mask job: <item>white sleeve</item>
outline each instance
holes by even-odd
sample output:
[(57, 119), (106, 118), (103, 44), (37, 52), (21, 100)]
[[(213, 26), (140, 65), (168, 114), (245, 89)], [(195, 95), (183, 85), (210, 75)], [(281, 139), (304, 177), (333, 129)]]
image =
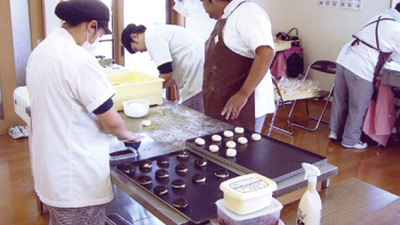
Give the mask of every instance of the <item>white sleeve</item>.
[[(158, 33), (149, 33), (149, 35), (146, 35), (146, 40), (145, 38), (146, 46), (147, 50), (154, 62), (157, 67), (164, 64), (168, 62), (172, 62), (172, 57), (170, 52), (169, 41), (166, 37)], [(147, 30), (146, 33), (148, 32)]]
[(79, 65), (75, 72), (72, 76), (68, 78), (68, 84), (71, 91), (76, 99), (84, 105), (88, 112), (92, 112), (100, 106), (107, 100), (115, 95), (116, 92), (114, 88), (112, 88), (96, 59), (92, 56), (83, 64)]
[[(387, 24), (388, 28), (386, 28), (386, 32), (387, 31), (384, 35), (387, 37), (388, 37), (387, 43), (384, 43), (384, 46), (389, 49), (388, 50), (382, 49), (383, 51), (390, 52), (394, 52), (399, 55), (400, 55), (400, 23), (398, 22), (391, 21), (387, 21)], [(382, 36), (381, 34), (380, 37)]]
[[(274, 42), (272, 34), (271, 24), (267, 14), (263, 9), (254, 4), (245, 3), (243, 8), (239, 7), (240, 11), (238, 12), (237, 29), (242, 39), (254, 53), (256, 49), (260, 46), (269, 46), (274, 50)], [(247, 13), (250, 11), (251, 13)]]

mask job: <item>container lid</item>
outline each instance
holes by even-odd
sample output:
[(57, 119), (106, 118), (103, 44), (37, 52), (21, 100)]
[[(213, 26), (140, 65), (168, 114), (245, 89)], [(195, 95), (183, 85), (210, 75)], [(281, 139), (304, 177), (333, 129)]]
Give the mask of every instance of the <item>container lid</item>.
[(218, 209), (222, 211), (225, 215), (232, 219), (236, 221), (242, 221), (251, 219), (263, 216), (272, 214), (281, 211), (283, 207), (281, 203), (277, 200), (274, 198), (271, 199), (271, 204), (267, 207), (252, 213), (244, 215), (240, 215), (236, 214), (225, 207), (225, 203), (224, 199), (222, 199), (218, 200), (215, 204), (217, 205)]
[(266, 177), (259, 174), (253, 173), (254, 174), (249, 174), (236, 177), (223, 182), (220, 184), (220, 188), (224, 193), (229, 195), (234, 198), (240, 200), (245, 200), (259, 197), (260, 196), (266, 195), (271, 193), (277, 189), (277, 184), (272, 180)]

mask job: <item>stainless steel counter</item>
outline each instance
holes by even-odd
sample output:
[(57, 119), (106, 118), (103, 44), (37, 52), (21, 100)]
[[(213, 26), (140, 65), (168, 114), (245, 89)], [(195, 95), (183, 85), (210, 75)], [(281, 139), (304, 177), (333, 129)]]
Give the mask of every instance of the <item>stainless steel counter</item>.
[[(234, 128), (232, 125), (219, 121), (189, 108), (169, 101), (164, 101), (163, 105), (151, 107), (146, 117), (137, 119), (128, 118), (123, 112), (121, 115), (124, 120), (126, 125), (129, 130), (138, 134), (145, 136), (139, 149), (140, 159), (149, 158), (158, 155), (164, 154), (185, 148), (185, 140), (196, 137), (230, 128)], [(144, 120), (150, 120), (152, 124), (148, 127), (142, 126), (141, 123)]]
[[(216, 120), (196, 111), (166, 100), (162, 106), (151, 107), (149, 113), (145, 118), (137, 119), (133, 119), (126, 117), (122, 112), (121, 115), (125, 122), (128, 129), (138, 134), (145, 136), (139, 149), (140, 159), (148, 158), (180, 150), (185, 148), (185, 140), (227, 129), (234, 128), (232, 125)], [(188, 220), (160, 201), (112, 168), (111, 171), (112, 181), (116, 186), (166, 224), (181, 224), (190, 223)], [(278, 182), (278, 188), (274, 193), (274, 197), (282, 196), (307, 186), (307, 182), (304, 178), (304, 174), (300, 174)], [(329, 188), (329, 179), (337, 174), (337, 167), (327, 163), (319, 166), (322, 174), (319, 178), (322, 183), (322, 188)], [(144, 120), (151, 120), (151, 126), (145, 127), (140, 124)], [(236, 169), (226, 166), (229, 169), (240, 174), (244, 173)]]

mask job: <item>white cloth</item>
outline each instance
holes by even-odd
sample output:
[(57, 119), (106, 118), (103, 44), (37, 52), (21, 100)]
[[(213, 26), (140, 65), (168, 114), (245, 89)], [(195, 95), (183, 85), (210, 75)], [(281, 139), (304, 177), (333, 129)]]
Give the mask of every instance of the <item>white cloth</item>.
[[(223, 31), (224, 39), (226, 46), (235, 53), (246, 57), (254, 59), (256, 54), (255, 51), (259, 46), (268, 46), (274, 49), (274, 40), (272, 34), (271, 22), (266, 12), (255, 3), (249, 2), (244, 3), (237, 8), (233, 14), (230, 13), (244, 0), (234, 0), (227, 5), (221, 18), (223, 19), (229, 16)], [(272, 113), (275, 111), (274, 96), (274, 90), (272, 82), (270, 70), (268, 70), (267, 74), (257, 87), (255, 90), (255, 117), (258, 118), (268, 113)]]
[(172, 62), (173, 72), (172, 76), (175, 80), (180, 90), (181, 101), (185, 101), (199, 93), (202, 89), (204, 66), (204, 41), (195, 33), (182, 27), (174, 25), (159, 25), (148, 28), (145, 33), (145, 44), (149, 54), (151, 56), (157, 67), (168, 62)]
[(388, 10), (384, 13), (389, 15), (398, 22), (400, 22), (400, 13), (394, 8)]
[(78, 45), (70, 34), (64, 28), (56, 28), (40, 45), (35, 48), (29, 58), (27, 68), (27, 85), (30, 97), (32, 126), (32, 134), (30, 138), (31, 158), (35, 189), (41, 201), (48, 205), (56, 207), (82, 207), (107, 203), (112, 200), (113, 196), (109, 165), (109, 151), (108, 136), (97, 118), (92, 112), (115, 94), (115, 90), (111, 87), (94, 56)]
[[(361, 78), (370, 82), (373, 81), (375, 67), (378, 61), (378, 51), (367, 46), (361, 42), (357, 45), (351, 47), (352, 40), (343, 47), (337, 59), (337, 63), (343, 66)], [(400, 23), (395, 21), (390, 21), (384, 20), (379, 23), (378, 37), (381, 51), (386, 52), (393, 52), (400, 53)], [(360, 30), (356, 36), (360, 39), (376, 47), (375, 33), (376, 23), (374, 23)], [(379, 15), (371, 19), (367, 24), (378, 19)], [(383, 14), (382, 18), (392, 18), (387, 14)]]

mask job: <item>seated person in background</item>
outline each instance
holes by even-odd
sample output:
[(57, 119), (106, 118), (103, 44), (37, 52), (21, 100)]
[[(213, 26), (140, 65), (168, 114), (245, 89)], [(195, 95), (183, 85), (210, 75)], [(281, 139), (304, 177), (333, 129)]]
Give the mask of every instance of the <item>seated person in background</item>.
[(193, 32), (182, 27), (174, 25), (158, 25), (147, 29), (144, 25), (129, 24), (123, 31), (121, 37), (121, 41), (123, 45), (131, 54), (148, 51), (151, 57), (154, 61), (160, 73), (159, 77), (165, 79), (163, 86), (164, 88), (172, 86), (176, 83), (179, 87), (182, 104), (197, 111), (204, 113), (202, 89), (203, 77), (204, 55), (204, 41), (197, 35)]
[[(374, 92), (374, 81), (387, 58), (384, 54), (393, 52), (400, 53), (400, 23), (395, 20), (390, 14), (385, 13), (373, 17), (359, 32), (354, 38), (343, 47), (337, 59), (337, 70), (335, 80), (335, 89), (334, 93), (330, 119), (330, 131), (329, 138), (335, 140), (341, 139), (341, 145), (346, 148), (363, 149), (367, 148), (367, 144), (360, 141), (362, 130), (361, 130), (364, 118)], [(397, 17), (400, 15), (400, 4), (399, 2), (391, 13), (396, 13)]]

